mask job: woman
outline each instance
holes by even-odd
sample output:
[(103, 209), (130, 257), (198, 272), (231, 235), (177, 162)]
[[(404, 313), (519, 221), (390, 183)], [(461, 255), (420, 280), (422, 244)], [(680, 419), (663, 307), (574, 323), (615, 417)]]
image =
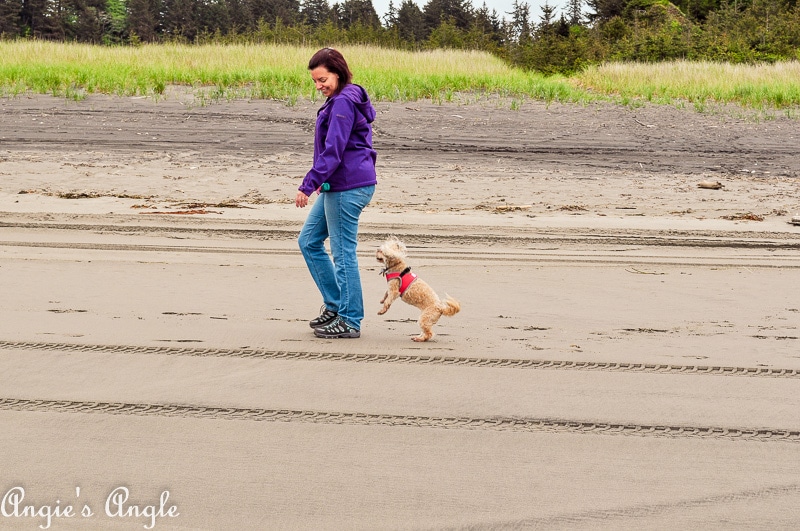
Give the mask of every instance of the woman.
[[(377, 183), (375, 165), (377, 155), (372, 146), (372, 124), (376, 113), (364, 88), (352, 82), (352, 75), (342, 54), (331, 48), (323, 48), (311, 58), (308, 67), (317, 90), (327, 98), (318, 112), (315, 133), (313, 166), (303, 180), (296, 197), (296, 207), (303, 208), (308, 205), (309, 197), (316, 191), (320, 192), (309, 213), (298, 239), (299, 245), (313, 279), (323, 298), (321, 314), (309, 322), (316, 336), (324, 338), (358, 338), (364, 313), (362, 290), (356, 252), (359, 215), (371, 200)], [(330, 237), (331, 258), (325, 250), (324, 241)]]

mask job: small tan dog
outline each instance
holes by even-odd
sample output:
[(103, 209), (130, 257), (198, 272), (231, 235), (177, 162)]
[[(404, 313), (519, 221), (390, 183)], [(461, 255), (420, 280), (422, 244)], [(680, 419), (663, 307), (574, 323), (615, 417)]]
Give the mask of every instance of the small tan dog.
[(386, 277), (388, 284), (387, 292), (380, 302), (383, 306), (377, 315), (382, 315), (386, 313), (394, 301), (399, 297), (404, 301), (422, 310), (418, 323), (422, 330), (422, 334), (413, 338), (414, 341), (421, 342), (427, 341), (434, 336), (432, 328), (442, 315), (452, 316), (460, 311), (460, 303), (448, 296), (443, 302), (428, 284), (416, 276), (406, 264), (406, 246), (395, 237), (391, 237), (378, 248), (375, 259), (385, 267), (380, 273)]

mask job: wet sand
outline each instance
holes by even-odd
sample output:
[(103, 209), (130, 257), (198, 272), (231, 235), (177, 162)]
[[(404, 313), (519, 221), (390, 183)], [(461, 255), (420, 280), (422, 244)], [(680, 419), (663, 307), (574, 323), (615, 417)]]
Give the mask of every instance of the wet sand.
[[(380, 186), (362, 218), (359, 253), (367, 314), (359, 340), (319, 340), (307, 325), (321, 303), (294, 242), (306, 212), (293, 207), (294, 192), (310, 161), (315, 103), (237, 102), (198, 107), (178, 98), (163, 101), (95, 96), (79, 103), (38, 96), (0, 101), (4, 119), (0, 128), (0, 396), (1, 494), (22, 486), (25, 505), (75, 507), (76, 517), (52, 518), (52, 529), (139, 529), (152, 523), (143, 510), (164, 505), (156, 529), (670, 529), (679, 528), (790, 529), (800, 521), (800, 228), (789, 221), (800, 212), (800, 123), (780, 116), (762, 121), (731, 109), (708, 115), (677, 108), (526, 104), (514, 111), (499, 102), (463, 105), (377, 103), (376, 136)], [(439, 321), (433, 342), (415, 344), (417, 310), (398, 301), (384, 317), (376, 314), (386, 284), (374, 259), (374, 249), (391, 233), (407, 242), (412, 268), (439, 292), (461, 300), (462, 313)], [(35, 529), (46, 520), (40, 516), (0, 516), (0, 528)], [(106, 501), (121, 486), (143, 513), (121, 513)], [(703, 180), (721, 183), (717, 190), (697, 187)]]

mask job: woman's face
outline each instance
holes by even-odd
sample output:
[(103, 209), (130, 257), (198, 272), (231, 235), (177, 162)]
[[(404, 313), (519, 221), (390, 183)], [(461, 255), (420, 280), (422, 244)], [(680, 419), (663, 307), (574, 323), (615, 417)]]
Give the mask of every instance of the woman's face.
[(311, 70), (311, 76), (315, 84), (316, 90), (322, 93), (325, 97), (329, 97), (335, 93), (338, 87), (339, 77), (332, 73), (324, 66), (319, 66)]

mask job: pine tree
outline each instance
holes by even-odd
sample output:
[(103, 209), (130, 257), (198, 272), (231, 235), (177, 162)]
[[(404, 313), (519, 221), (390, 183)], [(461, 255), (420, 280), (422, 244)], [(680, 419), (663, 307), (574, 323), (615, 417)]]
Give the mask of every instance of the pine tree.
[(426, 28), (429, 32), (436, 28), (443, 22), (453, 21), (456, 27), (463, 30), (468, 30), (474, 18), (472, 7), (468, 0), (430, 0), (423, 9), (424, 17)]
[(390, 0), (388, 5), (387, 12), (384, 16), (383, 25), (388, 28), (392, 28), (396, 27), (397, 23), (397, 11), (392, 0)]
[(397, 14), (397, 28), (401, 40), (412, 44), (416, 44), (424, 41), (428, 35), (425, 25), (424, 14), (418, 6), (413, 0), (403, 0)]
[(380, 26), (380, 20), (370, 0), (344, 0), (344, 2), (335, 6), (335, 8), (339, 16), (339, 22), (343, 28), (348, 29), (358, 24), (364, 27), (371, 28), (376, 28)]
[[(72, 39), (85, 42), (99, 43), (103, 41), (104, 27), (107, 23), (107, 0), (70, 0), (64, 3), (70, 8), (63, 20), (64, 30), (67, 39)], [(123, 11), (120, 16), (125, 16)], [(124, 19), (122, 27), (124, 28)]]
[(541, 6), (542, 13), (540, 16), (540, 23), (538, 27), (540, 32), (548, 32), (554, 23), (555, 17), (555, 7), (549, 5), (549, 0), (545, 0), (545, 4)]
[(574, 26), (582, 25), (584, 19), (583, 8), (584, 0), (568, 0), (566, 12), (567, 16), (567, 21), (569, 25)]
[(128, 24), (128, 32), (129, 38), (135, 41), (148, 42), (152, 42), (156, 40), (158, 23), (157, 20), (158, 12), (154, 0), (128, 0), (127, 4), (128, 14), (127, 20)]
[(530, 5), (526, 2), (521, 2), (518, 0), (514, 0), (512, 7), (510, 26), (511, 38), (519, 44), (523, 44), (531, 39)]
[(317, 28), (330, 21), (333, 19), (333, 11), (327, 1), (328, 0), (302, 0), (300, 12), (303, 22), (313, 28)]
[(198, 30), (195, 19), (196, 9), (194, 0), (164, 0), (162, 17), (161, 21), (163, 26), (164, 35), (169, 38), (184, 38), (191, 41), (197, 36)]
[(249, 3), (245, 0), (226, 0), (230, 22), (231, 30), (235, 32), (240, 33), (255, 30), (257, 27), (257, 20), (255, 20), (249, 8)]
[(283, 24), (290, 26), (293, 25), (301, 19), (300, 12), (300, 5), (299, 0), (249, 0), (249, 9), (256, 24), (260, 19), (271, 25), (276, 23), (279, 18)]
[(39, 38), (63, 38), (56, 23), (58, 19), (56, 16), (46, 16), (46, 13), (59, 14), (60, 10), (51, 0), (24, 0), (21, 13), (21, 31), (23, 35), (27, 35)]
[(607, 21), (617, 16), (622, 15), (628, 3), (628, 0), (587, 0), (587, 6), (594, 12), (591, 12), (587, 15), (590, 21)]
[(126, 39), (128, 28), (128, 13), (125, 0), (107, 0), (105, 17), (109, 20), (104, 32), (103, 39), (104, 44), (120, 43)]
[(23, 6), (22, 0), (3, 0), (0, 4), (0, 36), (12, 37), (20, 35), (20, 25)]
[(498, 14), (494, 8), (491, 12), (484, 1), (481, 8), (475, 11), (475, 16), (473, 28), (481, 32), (485, 35), (496, 45), (502, 44), (503, 40), (502, 24)]

